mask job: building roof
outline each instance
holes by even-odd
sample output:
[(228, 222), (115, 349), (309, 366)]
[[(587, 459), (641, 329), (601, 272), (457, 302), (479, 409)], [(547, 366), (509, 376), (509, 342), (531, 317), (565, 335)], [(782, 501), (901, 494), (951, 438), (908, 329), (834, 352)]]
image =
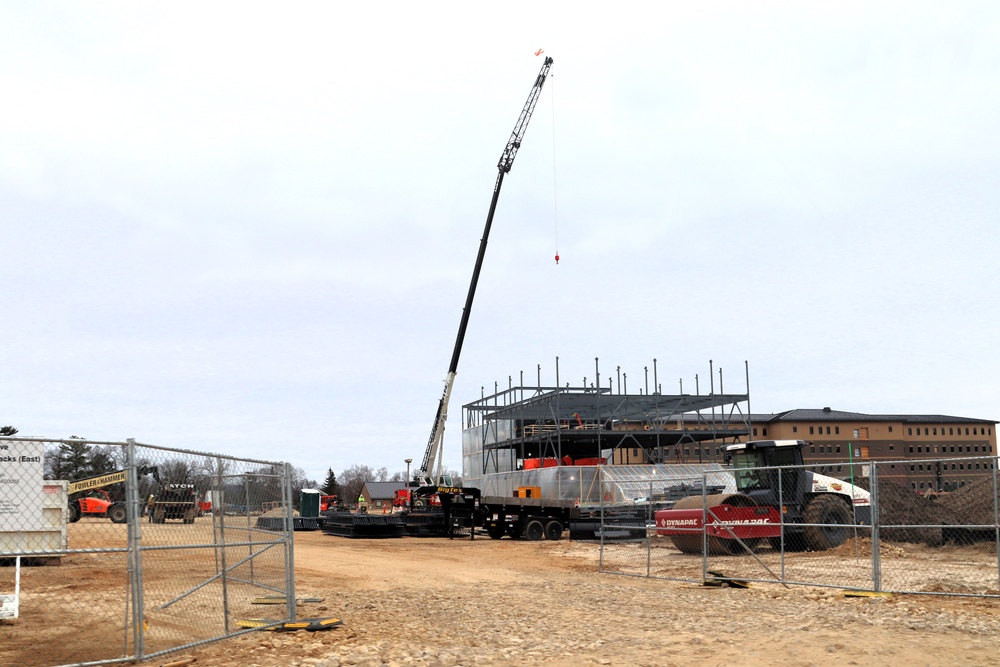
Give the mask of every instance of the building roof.
[(836, 410), (827, 407), (819, 409), (794, 409), (774, 414), (750, 414), (750, 421), (755, 423), (768, 422), (819, 422), (823, 421), (836, 422), (876, 422), (897, 421), (903, 423), (929, 423), (998, 424), (996, 420), (990, 420), (940, 415), (869, 414)]
[(362, 492), (366, 490), (369, 498), (374, 499), (390, 499), (394, 497), (395, 491), (406, 488), (405, 482), (366, 482)]

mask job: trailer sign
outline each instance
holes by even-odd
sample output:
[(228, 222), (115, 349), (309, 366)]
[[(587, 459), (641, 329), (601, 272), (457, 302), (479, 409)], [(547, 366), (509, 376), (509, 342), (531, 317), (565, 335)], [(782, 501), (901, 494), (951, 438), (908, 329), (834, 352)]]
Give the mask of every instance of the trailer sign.
[(43, 466), (44, 448), (43, 443), (19, 441), (2, 441), (0, 445), (0, 532), (43, 531), (42, 508)]

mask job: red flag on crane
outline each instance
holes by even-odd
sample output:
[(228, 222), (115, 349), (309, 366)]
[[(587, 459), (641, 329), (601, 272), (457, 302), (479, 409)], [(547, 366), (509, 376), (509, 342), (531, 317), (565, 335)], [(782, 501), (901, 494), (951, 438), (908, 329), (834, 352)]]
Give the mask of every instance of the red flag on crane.
[(537, 56), (542, 55), (540, 54), (544, 53), (543, 49), (539, 48), (535, 53), (534, 55)]

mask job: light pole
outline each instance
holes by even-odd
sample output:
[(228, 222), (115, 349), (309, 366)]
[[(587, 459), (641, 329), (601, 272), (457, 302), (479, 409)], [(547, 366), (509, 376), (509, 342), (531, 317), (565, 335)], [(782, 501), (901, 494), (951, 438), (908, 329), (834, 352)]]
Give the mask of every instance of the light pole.
[(408, 458), (404, 460), (407, 465), (406, 480), (407, 487), (409, 485), (410, 465), (412, 462), (412, 458)]

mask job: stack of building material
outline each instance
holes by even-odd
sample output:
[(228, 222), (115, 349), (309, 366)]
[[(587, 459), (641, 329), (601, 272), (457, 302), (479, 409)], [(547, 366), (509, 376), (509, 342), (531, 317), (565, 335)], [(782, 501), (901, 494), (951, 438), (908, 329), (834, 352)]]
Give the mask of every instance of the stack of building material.
[(355, 514), (348, 512), (327, 512), (323, 519), (323, 532), (330, 535), (354, 538), (396, 538), (403, 537), (406, 533), (406, 528), (400, 516), (391, 515)]

